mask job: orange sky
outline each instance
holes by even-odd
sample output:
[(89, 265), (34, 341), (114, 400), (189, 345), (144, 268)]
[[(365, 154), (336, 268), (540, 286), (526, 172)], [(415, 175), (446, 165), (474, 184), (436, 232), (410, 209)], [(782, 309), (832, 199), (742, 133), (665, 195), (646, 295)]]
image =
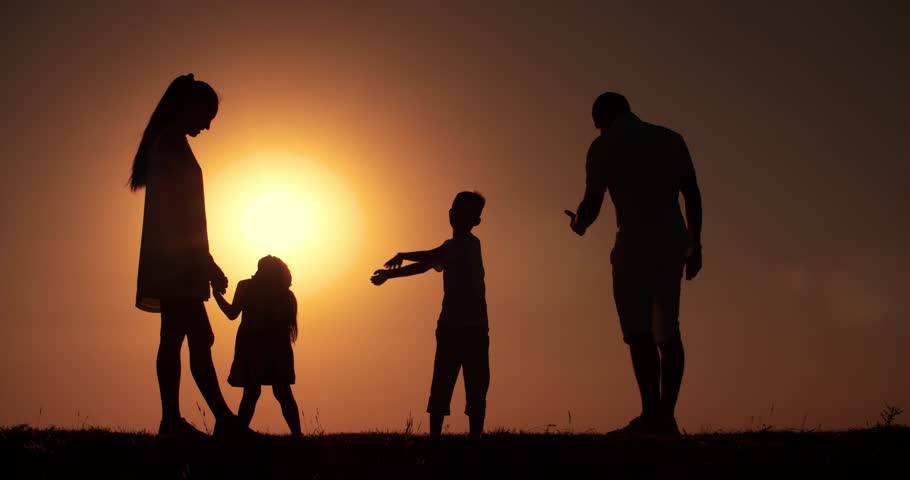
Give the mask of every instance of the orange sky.
[[(608, 255), (615, 227), (611, 207), (581, 240), (569, 231), (562, 210), (576, 207), (584, 187), (584, 154), (595, 135), (589, 105), (605, 89), (621, 91), (641, 118), (682, 132), (694, 158), (705, 203), (704, 270), (695, 282), (684, 284), (681, 323), (688, 357), (678, 414), (681, 427), (691, 431), (757, 426), (845, 428), (874, 422), (885, 403), (910, 408), (908, 337), (908, 95), (907, 6), (896, 2), (814, 2), (681, 6), (576, 5), (527, 10), (512, 6), (379, 7), (374, 5), (237, 7), (82, 5), (9, 6), (0, 35), (4, 61), (0, 259), (6, 273), (0, 285), (0, 423), (156, 429), (160, 413), (154, 365), (159, 319), (133, 308), (143, 197), (125, 188), (132, 157), (149, 115), (170, 80), (188, 71), (213, 85), (223, 100), (211, 130), (190, 141), (205, 175), (211, 251), (234, 284), (253, 273), (258, 252), (243, 227), (244, 180), (280, 157), (299, 163), (290, 174), (324, 218), (318, 239), (287, 255), (301, 303), (294, 392), (312, 430), (318, 408), (320, 425), (331, 432), (403, 428), (409, 412), (424, 423), (442, 286), (438, 273), (371, 286), (368, 275), (397, 251), (435, 247), (451, 234), (445, 214), (456, 191), (479, 189), (489, 201), (476, 235), (483, 242), (491, 331), (491, 381), (487, 426), (539, 431), (549, 424), (578, 431), (616, 429), (638, 412), (638, 395), (612, 301)], [(210, 301), (207, 307), (216, 335), (215, 362), (228, 402), (236, 410), (241, 391), (226, 384), (237, 329)], [(260, 431), (285, 432), (276, 401), (264, 394), (252, 426)], [(185, 360), (181, 393), (183, 415), (199, 425), (201, 401)], [(467, 428), (463, 414), (449, 417), (453, 432)], [(464, 409), (460, 379), (451, 410)]]

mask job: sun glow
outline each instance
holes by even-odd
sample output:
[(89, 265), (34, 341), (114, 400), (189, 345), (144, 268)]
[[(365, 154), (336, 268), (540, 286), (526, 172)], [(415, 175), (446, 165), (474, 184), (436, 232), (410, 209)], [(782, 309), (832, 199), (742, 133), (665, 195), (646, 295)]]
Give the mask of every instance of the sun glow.
[(254, 273), (258, 259), (266, 255), (277, 255), (288, 264), (294, 277), (294, 291), (305, 296), (324, 287), (349, 266), (359, 248), (362, 225), (361, 213), (354, 196), (339, 176), (319, 163), (294, 154), (255, 154), (243, 160), (235, 162), (206, 181), (210, 248), (216, 260), (231, 280), (232, 285)]

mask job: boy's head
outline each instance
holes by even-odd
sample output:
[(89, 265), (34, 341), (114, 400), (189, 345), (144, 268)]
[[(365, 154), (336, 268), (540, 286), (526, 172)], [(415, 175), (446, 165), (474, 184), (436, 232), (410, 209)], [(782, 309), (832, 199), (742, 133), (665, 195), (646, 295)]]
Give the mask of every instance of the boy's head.
[(457, 194), (449, 211), (449, 217), (450, 225), (455, 229), (464, 229), (469, 230), (475, 226), (479, 225), (481, 221), (480, 217), (485, 204), (485, 199), (479, 192), (473, 191), (462, 191)]

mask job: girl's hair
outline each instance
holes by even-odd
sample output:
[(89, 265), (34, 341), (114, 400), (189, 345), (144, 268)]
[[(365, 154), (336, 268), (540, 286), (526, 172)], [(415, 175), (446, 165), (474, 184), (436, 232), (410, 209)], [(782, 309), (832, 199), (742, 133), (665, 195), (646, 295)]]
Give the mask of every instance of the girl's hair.
[(253, 278), (254, 287), (257, 293), (257, 297), (264, 301), (262, 307), (266, 309), (269, 317), (283, 322), (282, 328), (286, 328), (291, 342), (295, 342), (298, 334), (297, 315), (297, 306), (296, 299), (289, 289), (292, 280), (291, 273), (287, 265), (277, 257), (267, 255), (259, 260), (258, 269)]
[(195, 109), (214, 116), (217, 112), (218, 106), (218, 97), (213, 88), (205, 82), (195, 80), (193, 74), (186, 74), (178, 77), (171, 82), (152, 114), (146, 127), (134, 158), (131, 176), (129, 182), (131, 191), (135, 191), (145, 186), (146, 182), (150, 147), (163, 129), (182, 115), (186, 114)]

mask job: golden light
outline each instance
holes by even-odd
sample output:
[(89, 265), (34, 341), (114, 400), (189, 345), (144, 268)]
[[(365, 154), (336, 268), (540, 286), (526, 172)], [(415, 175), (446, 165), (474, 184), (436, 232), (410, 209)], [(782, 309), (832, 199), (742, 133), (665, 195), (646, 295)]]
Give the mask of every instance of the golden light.
[(216, 260), (231, 280), (231, 286), (255, 273), (257, 260), (266, 255), (281, 257), (290, 266), (294, 279), (293, 289), (298, 296), (307, 296), (325, 287), (350, 266), (360, 247), (362, 216), (354, 195), (341, 178), (321, 163), (298, 155), (287, 153), (260, 153), (229, 164), (225, 169), (206, 179), (210, 248)]

